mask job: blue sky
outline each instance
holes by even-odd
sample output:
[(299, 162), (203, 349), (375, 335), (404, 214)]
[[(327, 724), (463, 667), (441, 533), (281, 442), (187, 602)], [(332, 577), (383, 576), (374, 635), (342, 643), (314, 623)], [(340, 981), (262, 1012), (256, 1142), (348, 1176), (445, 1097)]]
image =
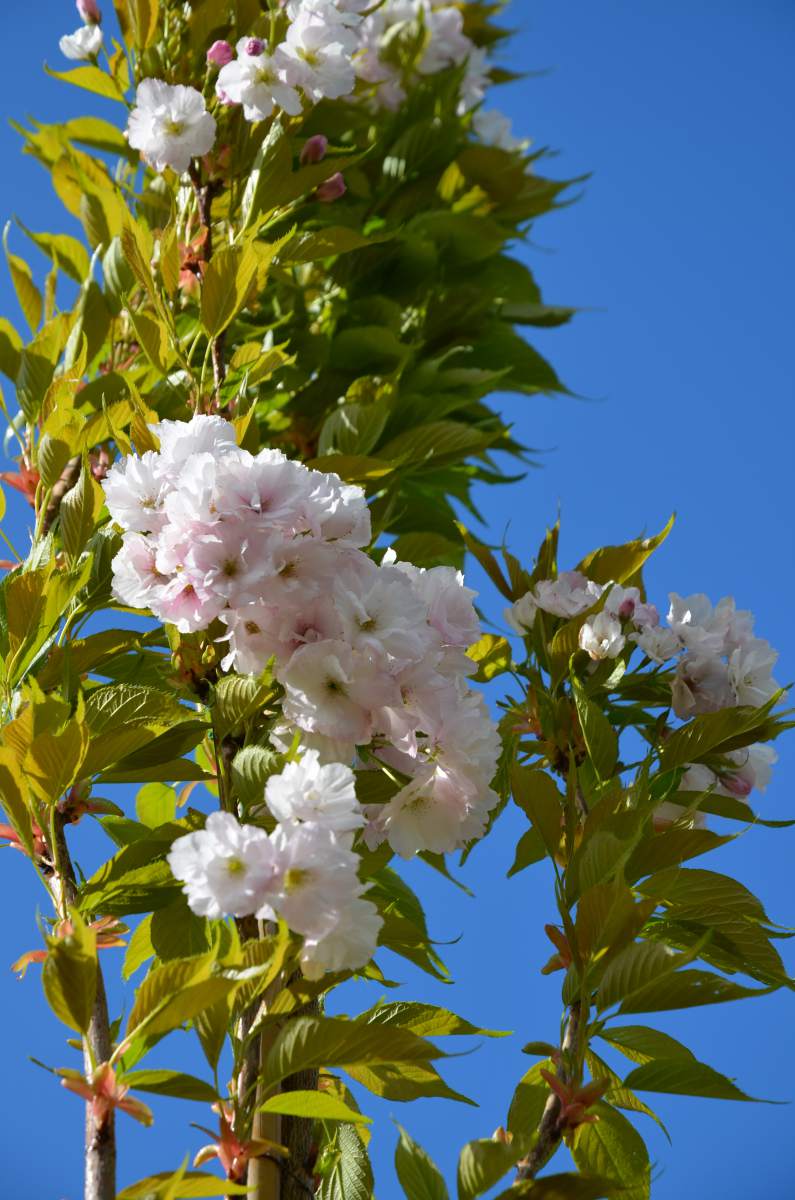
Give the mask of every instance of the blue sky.
[[(508, 12), (519, 33), (503, 59), (512, 69), (545, 72), (494, 94), (522, 134), (558, 151), (548, 170), (564, 177), (593, 172), (580, 203), (540, 223), (523, 251), (551, 301), (584, 309), (572, 326), (536, 339), (580, 399), (509, 398), (503, 406), (521, 441), (544, 449), (541, 468), (511, 490), (485, 492), (479, 500), (495, 535), (507, 528), (512, 550), (528, 557), (561, 506), (565, 563), (597, 545), (658, 529), (676, 508), (677, 527), (648, 570), (649, 594), (663, 602), (669, 590), (731, 594), (756, 613), (758, 631), (781, 649), (780, 681), (795, 679), (790, 598), (795, 587), (792, 545), (793, 376), (790, 357), (795, 240), (790, 219), (795, 173), (791, 142), (795, 8), (786, 0), (670, 0), (666, 5), (615, 0), (515, 0)], [(483, 1025), (516, 1031), (515, 1038), (486, 1042), (446, 1070), (451, 1082), (481, 1102), (477, 1109), (432, 1100), (407, 1107), (366, 1102), (379, 1119), (374, 1151), (381, 1200), (398, 1195), (390, 1174), (394, 1115), (436, 1156), (452, 1184), (458, 1147), (470, 1137), (488, 1136), (503, 1119), (514, 1085), (528, 1064), (518, 1050), (526, 1040), (554, 1038), (559, 1014), (557, 980), (537, 973), (549, 952), (541, 927), (553, 917), (550, 881), (544, 866), (505, 881), (521, 821), (509, 814), (469, 862), (465, 875), (477, 898), (470, 900), (418, 866), (407, 870), (422, 895), (457, 985), (448, 988), (389, 963), (408, 996), (446, 1004)], [(81, 1191), (79, 1104), (27, 1061), (28, 1054), (62, 1066), (71, 1061), (60, 1030), (43, 1005), (35, 969), (23, 984), (0, 972), (0, 1007), (5, 1035), (0, 1056), (7, 1094), (0, 1192), (54, 1200), (76, 1200)], [(654, 1200), (706, 1195), (731, 1200), (790, 1195), (793, 1162), (791, 1108), (660, 1097), (655, 1106), (671, 1131), (673, 1149), (649, 1122), (644, 1129), (655, 1165)], [(791, 993), (655, 1019), (753, 1095), (785, 1100), (795, 1097)], [(70, 0), (43, 0), (35, 5), (8, 5), (2, 18), (6, 53), (0, 81), (0, 113), (54, 120), (80, 110), (80, 98), (40, 74), (41, 60), (58, 63), (57, 37), (75, 24)], [(758, 829), (723, 849), (711, 865), (736, 874), (761, 897), (772, 917), (785, 923), (792, 911), (791, 877), (795, 832)], [(123, 1122), (121, 1182), (173, 1164), (201, 1143), (186, 1121), (206, 1119), (201, 1107), (163, 1100), (151, 1132)], [(34, 229), (70, 227), (37, 165), (19, 156), (17, 135), (0, 127), (0, 218), (17, 213)], [(8, 918), (0, 928), (0, 964), (38, 942), (32, 914), (42, 899), (22, 858), (9, 852), (1, 859)], [(759, 808), (766, 817), (795, 817), (795, 743), (790, 740)], [(190, 1066), (187, 1038), (172, 1038), (164, 1064)], [(14, 314), (15, 304), (6, 276), (0, 271), (0, 313)], [(349, 998), (351, 1012), (377, 999), (369, 992)]]

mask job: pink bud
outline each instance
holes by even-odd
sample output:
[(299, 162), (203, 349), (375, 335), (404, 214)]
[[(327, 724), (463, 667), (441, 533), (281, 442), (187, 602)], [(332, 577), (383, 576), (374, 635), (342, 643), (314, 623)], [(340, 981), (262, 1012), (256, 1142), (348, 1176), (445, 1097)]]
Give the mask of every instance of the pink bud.
[(736, 775), (724, 775), (721, 780), (724, 787), (733, 795), (737, 797), (744, 798), (748, 796), (753, 789), (750, 781), (737, 773)]
[(250, 56), (258, 56), (262, 54), (264, 50), (264, 42), (258, 38), (250, 38), (247, 42), (245, 48), (245, 53)]
[(629, 597), (623, 601), (618, 610), (618, 615), (620, 619), (625, 620), (629, 619), (633, 615), (635, 608), (635, 601)]
[(342, 173), (337, 172), (317, 188), (315, 195), (318, 200), (325, 203), (331, 203), (342, 197), (346, 191), (346, 185)]
[(207, 52), (207, 63), (216, 66), (221, 67), (229, 63), (234, 57), (234, 52), (232, 47), (226, 40), (216, 40), (211, 46)]
[(326, 154), (328, 143), (328, 139), (322, 134), (318, 134), (309, 138), (304, 145), (300, 153), (300, 161), (301, 165), (317, 164), (322, 161)]
[(95, 0), (76, 0), (76, 6), (78, 13), (83, 21), (88, 24), (99, 24), (101, 21), (101, 13)]

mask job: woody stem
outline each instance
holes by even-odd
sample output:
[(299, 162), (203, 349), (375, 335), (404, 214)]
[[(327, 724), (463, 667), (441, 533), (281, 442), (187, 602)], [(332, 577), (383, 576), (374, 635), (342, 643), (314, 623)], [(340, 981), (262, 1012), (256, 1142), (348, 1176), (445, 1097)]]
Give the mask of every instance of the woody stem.
[[(115, 1115), (112, 1107), (101, 1120), (96, 1120), (90, 1101), (86, 1106), (84, 1170), (84, 1200), (116, 1200), (116, 1156)], [(98, 1064), (109, 1062), (113, 1051), (107, 998), (101, 969), (98, 963), (95, 1000), (88, 1029), (83, 1039), (84, 1071), (88, 1078)], [(57, 877), (65, 906), (75, 907), (78, 897), (76, 878), (65, 835), (65, 823), (61, 814), (56, 813), (53, 825), (53, 855)]]
[[(531, 1151), (517, 1165), (517, 1181), (532, 1180), (545, 1165), (556, 1151), (561, 1141), (563, 1131), (560, 1124), (561, 1108), (561, 1100), (554, 1092), (550, 1092), (539, 1125), (535, 1142)], [(575, 1003), (570, 1006), (561, 1045), (561, 1063), (558, 1073), (563, 1084), (573, 1083), (576, 1070), (572, 1070), (570, 1065), (572, 1054), (578, 1049), (581, 1012), (579, 1003)]]

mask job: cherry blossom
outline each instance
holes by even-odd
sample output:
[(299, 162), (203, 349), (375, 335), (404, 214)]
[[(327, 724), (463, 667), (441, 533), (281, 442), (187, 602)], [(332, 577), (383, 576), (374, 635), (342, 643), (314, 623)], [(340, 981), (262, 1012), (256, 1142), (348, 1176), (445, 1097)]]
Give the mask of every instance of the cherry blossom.
[(138, 85), (135, 103), (128, 120), (127, 135), (130, 146), (140, 151), (144, 159), (159, 173), (169, 166), (179, 174), (186, 171), (192, 158), (208, 154), (215, 140), (216, 128), (215, 119), (207, 112), (203, 96), (194, 88), (183, 85), (170, 85), (159, 79), (145, 79)]

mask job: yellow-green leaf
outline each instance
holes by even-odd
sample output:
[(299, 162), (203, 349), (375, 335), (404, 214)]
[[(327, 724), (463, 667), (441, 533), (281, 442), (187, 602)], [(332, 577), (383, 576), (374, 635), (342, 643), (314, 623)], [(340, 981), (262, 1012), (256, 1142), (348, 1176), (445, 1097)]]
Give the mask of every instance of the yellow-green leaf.
[(114, 79), (99, 67), (92, 65), (78, 67), (65, 72), (54, 71), (45, 64), (45, 72), (53, 78), (69, 83), (82, 89), (109, 99), (124, 102), (123, 95)]
[(251, 245), (224, 247), (215, 253), (207, 267), (202, 284), (201, 309), (202, 323), (208, 335), (215, 338), (228, 326), (243, 306), (257, 267), (257, 257)]

